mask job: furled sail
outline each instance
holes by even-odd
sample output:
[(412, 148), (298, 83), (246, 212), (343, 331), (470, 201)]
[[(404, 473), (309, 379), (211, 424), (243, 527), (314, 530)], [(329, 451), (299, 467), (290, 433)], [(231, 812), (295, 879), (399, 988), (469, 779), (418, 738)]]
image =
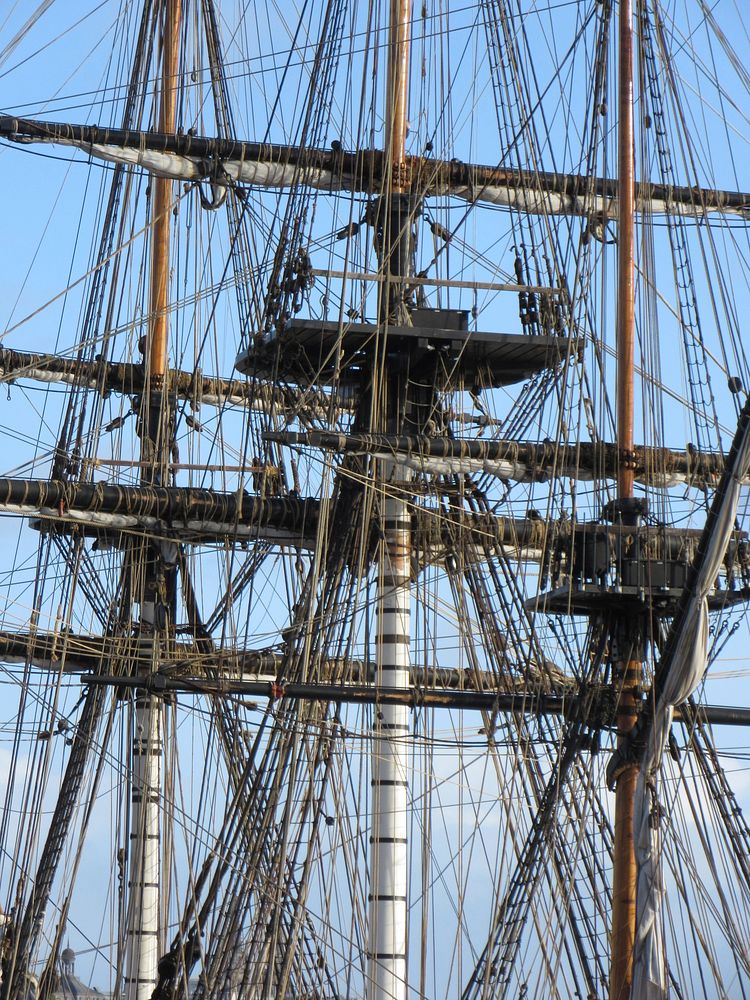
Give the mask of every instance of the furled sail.
[[(387, 164), (383, 151), (371, 149), (354, 153), (335, 148), (330, 150), (233, 141), (182, 134), (172, 135), (23, 119), (0, 116), (0, 137), (18, 142), (39, 142), (74, 146), (97, 158), (123, 165), (140, 167), (155, 175), (194, 184), (203, 181), (222, 187), (237, 185), (278, 189), (301, 185), (330, 192), (355, 191), (377, 194), (382, 190)], [(611, 179), (471, 164), (457, 160), (445, 161), (410, 155), (401, 167), (410, 189), (424, 196), (452, 196), (472, 203), (481, 202), (534, 214), (568, 215), (593, 218), (598, 227), (618, 218), (617, 182)], [(710, 212), (750, 218), (750, 193), (639, 182), (636, 186), (636, 210), (652, 213), (701, 217)]]
[(749, 399), (743, 410), (722, 481), (715, 496), (680, 609), (674, 620), (665, 652), (656, 675), (653, 715), (641, 764), (635, 801), (634, 830), (637, 871), (637, 915), (632, 996), (648, 1000), (666, 1000), (668, 993), (667, 972), (665, 966), (661, 911), (666, 892), (662, 869), (656, 780), (663, 750), (668, 738), (675, 705), (685, 701), (698, 686), (706, 669), (709, 631), (708, 597), (720, 568), (736, 518), (741, 489), (750, 465), (750, 403)]
[[(686, 451), (637, 445), (627, 456), (620, 455), (616, 444), (604, 442), (584, 442), (568, 445), (552, 441), (532, 442), (505, 440), (442, 438), (410, 435), (354, 434), (320, 431), (303, 432), (274, 432), (266, 435), (267, 439), (292, 446), (323, 448), (347, 454), (368, 454), (376, 458), (397, 455), (402, 463), (417, 472), (436, 475), (487, 474), (502, 480), (525, 482), (543, 482), (554, 477), (569, 477), (583, 482), (615, 477), (625, 457), (634, 470), (634, 477), (637, 482), (662, 488), (689, 486), (703, 489), (717, 486), (724, 469), (724, 456), (717, 453), (702, 453), (689, 445)], [(742, 485), (750, 485), (746, 475)]]

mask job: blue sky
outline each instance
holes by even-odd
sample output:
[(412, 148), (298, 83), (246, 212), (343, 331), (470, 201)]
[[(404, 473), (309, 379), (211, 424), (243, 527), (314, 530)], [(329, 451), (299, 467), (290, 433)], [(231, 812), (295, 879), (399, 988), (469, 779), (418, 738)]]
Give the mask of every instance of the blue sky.
[[(77, 341), (85, 276), (91, 266), (94, 219), (109, 182), (109, 168), (88, 164), (85, 157), (54, 148), (12, 148), (0, 147), (5, 251), (0, 278), (0, 326), (8, 331), (4, 342), (20, 349), (70, 350)], [(109, 0), (84, 4), (53, 3), (23, 41), (0, 64), (0, 98), (4, 113), (103, 124), (118, 122), (122, 90), (109, 89), (120, 76), (129, 45), (121, 45), (125, 28), (133, 23), (135, 7)], [(688, 127), (694, 137), (699, 176), (718, 185), (750, 187), (741, 73), (721, 47), (701, 48), (699, 61), (686, 58), (703, 37), (693, 11), (695, 29), (673, 37), (680, 54), (673, 63), (688, 96)], [(452, 155), (493, 163), (501, 159), (497, 124), (489, 115), (492, 94), (486, 76), (469, 79), (474, 54), (483, 41), (464, 5), (454, 5), (452, 20), (460, 42), (451, 52), (455, 97), (452, 119), (414, 113), (409, 148), (416, 153), (433, 134)], [(287, 31), (277, 10), (236, 32), (226, 54), (236, 71), (229, 74), (243, 137), (258, 138), (282, 70)], [(34, 469), (25, 464), (36, 454), (44, 457), (55, 440), (62, 395), (51, 395), (27, 383), (9, 387), (9, 399), (0, 396), (0, 430), (6, 442), (3, 465), (7, 474), (24, 464), (24, 474), (46, 475), (46, 457)], [(566, 105), (567, 89), (586, 81), (591, 70), (585, 51), (573, 61), (558, 94), (542, 80), (550, 130), (541, 136), (545, 165), (577, 169), (576, 146), (585, 130), (582, 99), (570, 112)], [(667, 284), (666, 300), (655, 303), (658, 336), (648, 325), (654, 318), (641, 313), (643, 351), (659, 351), (663, 378), (677, 393), (685, 393), (684, 367), (679, 359), (680, 343), (671, 314), (674, 307), (673, 284)], [(483, 249), (491, 265), (467, 261), (468, 273), (481, 276), (494, 268), (512, 268), (508, 217), (494, 212), (486, 223), (473, 214), (459, 230), (460, 238)], [(542, 69), (565, 51), (584, 5), (562, 5), (532, 21)], [(746, 701), (747, 625), (743, 623), (716, 668), (727, 675), (711, 684), (711, 701), (723, 703)], [(739, 320), (746, 316), (750, 298), (742, 257), (747, 255), (747, 230), (739, 225), (716, 240), (717, 265), (705, 269), (722, 271), (721, 256), (739, 261), (729, 277)], [(437, 56), (434, 34), (427, 25), (416, 30), (412, 97), (417, 108), (439, 84), (421, 82), (420, 59), (429, 67)], [(327, 137), (351, 137), (357, 110), (357, 89), (341, 83), (333, 104), (341, 120), (328, 123)], [(710, 366), (719, 398), (719, 420), (732, 433), (735, 403), (724, 388), (724, 361), (714, 336)], [(14, 520), (2, 519), (0, 530), (3, 545), (9, 554), (21, 538), (19, 560), (32, 551), (37, 538)], [(679, 448), (690, 438), (691, 429), (675, 404), (666, 404), (666, 441)], [(517, 323), (516, 303), (499, 303), (483, 296), (481, 321), (499, 325)], [(228, 375), (239, 335), (229, 324), (213, 355), (217, 369)], [(338, 208), (340, 219), (320, 204), (316, 221), (326, 236), (319, 253), (326, 262), (331, 233), (346, 219), (347, 205)], [(290, 102), (279, 109), (270, 133), (277, 141), (292, 132), (300, 108)], [(18, 2), (0, 23), (0, 53), (30, 11)], [(33, 580), (33, 562), (16, 608), (6, 609), (7, 620), (22, 625)], [(85, 863), (91, 886), (105, 877), (110, 858), (91, 854)], [(104, 840), (117, 821), (114, 795), (95, 823)], [(653, 249), (657, 264), (670, 271), (665, 231), (656, 226)], [(608, 327), (598, 333), (611, 346), (614, 312), (609, 291), (600, 302)], [(730, 764), (745, 802), (750, 799), (747, 765), (742, 761)], [(266, 625), (269, 636), (283, 623), (283, 609), (269, 602)], [(714, 63), (727, 81), (725, 90), (711, 90), (706, 81)], [(464, 210), (454, 204), (434, 208), (453, 226)], [(249, 75), (236, 58), (247, 42), (256, 58)], [(270, 26), (280, 27), (279, 58), (268, 54)], [(187, 320), (179, 332), (181, 350), (193, 346)], [(719, 318), (741, 339), (743, 326), (732, 316)], [(484, 110), (479, 125), (467, 112), (474, 99)], [(729, 737), (730, 745), (745, 749), (747, 739), (740, 730)], [(294, 63), (289, 77), (292, 89), (305, 79)], [(695, 276), (701, 292), (709, 295), (709, 280), (702, 271)], [(707, 328), (716, 333), (711, 304), (704, 307)], [(731, 23), (731, 4), (719, 3), (716, 11)], [(190, 220), (190, 197), (183, 198), (181, 222)], [(133, 237), (133, 257), (143, 252), (143, 237)], [(543, 505), (547, 490), (539, 486), (531, 499)], [(377, 142), (378, 116), (372, 114), (373, 142)], [(570, 235), (580, 238), (580, 223), (570, 223)], [(611, 128), (607, 145), (610, 165), (614, 149)], [(508, 405), (511, 397), (498, 395), (497, 409)], [(464, 293), (459, 305), (469, 308), (473, 297)], [(463, 258), (452, 248), (451, 266)], [(138, 302), (138, 291), (130, 288), (130, 300)]]

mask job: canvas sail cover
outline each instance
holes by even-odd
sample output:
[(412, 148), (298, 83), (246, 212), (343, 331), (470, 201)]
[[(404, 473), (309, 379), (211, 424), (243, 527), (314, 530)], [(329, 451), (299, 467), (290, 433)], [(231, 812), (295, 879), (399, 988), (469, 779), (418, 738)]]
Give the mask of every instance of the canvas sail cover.
[(750, 406), (746, 401), (722, 482), (715, 496), (704, 541), (702, 560), (682, 616), (675, 619), (663, 666), (663, 679), (653, 710), (653, 719), (641, 764), (635, 799), (634, 832), (637, 875), (637, 906), (633, 977), (631, 997), (640, 1000), (665, 1000), (668, 996), (668, 980), (663, 939), (661, 911), (665, 895), (665, 888), (662, 865), (657, 780), (664, 747), (667, 741), (675, 705), (684, 702), (698, 686), (706, 669), (709, 629), (708, 598), (720, 569), (735, 522), (742, 482), (750, 465)]

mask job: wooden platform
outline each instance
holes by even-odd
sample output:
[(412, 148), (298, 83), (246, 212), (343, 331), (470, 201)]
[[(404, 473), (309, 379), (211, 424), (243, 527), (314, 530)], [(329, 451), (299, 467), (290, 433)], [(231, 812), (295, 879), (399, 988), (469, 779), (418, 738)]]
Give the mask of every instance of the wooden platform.
[[(525, 602), (527, 610), (552, 614), (596, 616), (610, 611), (635, 614), (647, 612), (657, 618), (673, 616), (689, 579), (690, 569), (702, 535), (702, 530), (644, 524), (632, 525), (597, 523), (579, 523), (569, 526), (554, 539), (549, 554), (550, 588)], [(750, 567), (748, 563), (748, 538), (745, 532), (733, 531), (725, 557), (708, 600), (710, 609), (717, 610), (746, 602), (750, 596)]]
[(567, 353), (568, 341), (560, 337), (468, 331), (468, 313), (444, 310), (414, 310), (414, 326), (385, 328), (369, 324), (350, 324), (343, 327), (337, 322), (298, 319), (290, 320), (282, 333), (265, 338), (238, 356), (235, 365), (241, 373), (262, 378), (281, 379), (291, 383), (308, 385), (332, 383), (336, 377), (339, 384), (358, 385), (372, 362), (376, 347), (395, 363), (408, 366), (410, 377), (445, 377), (447, 381), (498, 387), (524, 381), (536, 373), (557, 364)]
[[(628, 614), (647, 613), (656, 618), (673, 618), (683, 592), (681, 588), (669, 587), (656, 588), (650, 591), (642, 587), (623, 585), (601, 585), (591, 582), (573, 582), (542, 593), (524, 602), (525, 608), (530, 612), (571, 616), (595, 617), (610, 611)], [(717, 611), (747, 602), (750, 598), (750, 588), (743, 587), (735, 590), (727, 589), (715, 589), (708, 599), (709, 609)]]

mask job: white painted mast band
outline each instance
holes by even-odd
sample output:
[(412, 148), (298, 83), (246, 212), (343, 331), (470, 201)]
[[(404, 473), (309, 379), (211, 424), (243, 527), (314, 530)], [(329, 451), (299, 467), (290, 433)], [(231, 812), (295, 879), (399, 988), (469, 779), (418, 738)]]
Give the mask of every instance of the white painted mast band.
[[(408, 754), (409, 708), (405, 705), (376, 705), (372, 762), (372, 810), (368, 956), (369, 960), (368, 1000), (405, 1000), (407, 991), (408, 801)], [(376, 684), (386, 687), (408, 689), (410, 681), (410, 570), (411, 525), (407, 500), (387, 494), (383, 501), (384, 513), (377, 607), (377, 641)], [(383, 463), (383, 479), (386, 485), (393, 479), (404, 480), (404, 470), (394, 462)]]

